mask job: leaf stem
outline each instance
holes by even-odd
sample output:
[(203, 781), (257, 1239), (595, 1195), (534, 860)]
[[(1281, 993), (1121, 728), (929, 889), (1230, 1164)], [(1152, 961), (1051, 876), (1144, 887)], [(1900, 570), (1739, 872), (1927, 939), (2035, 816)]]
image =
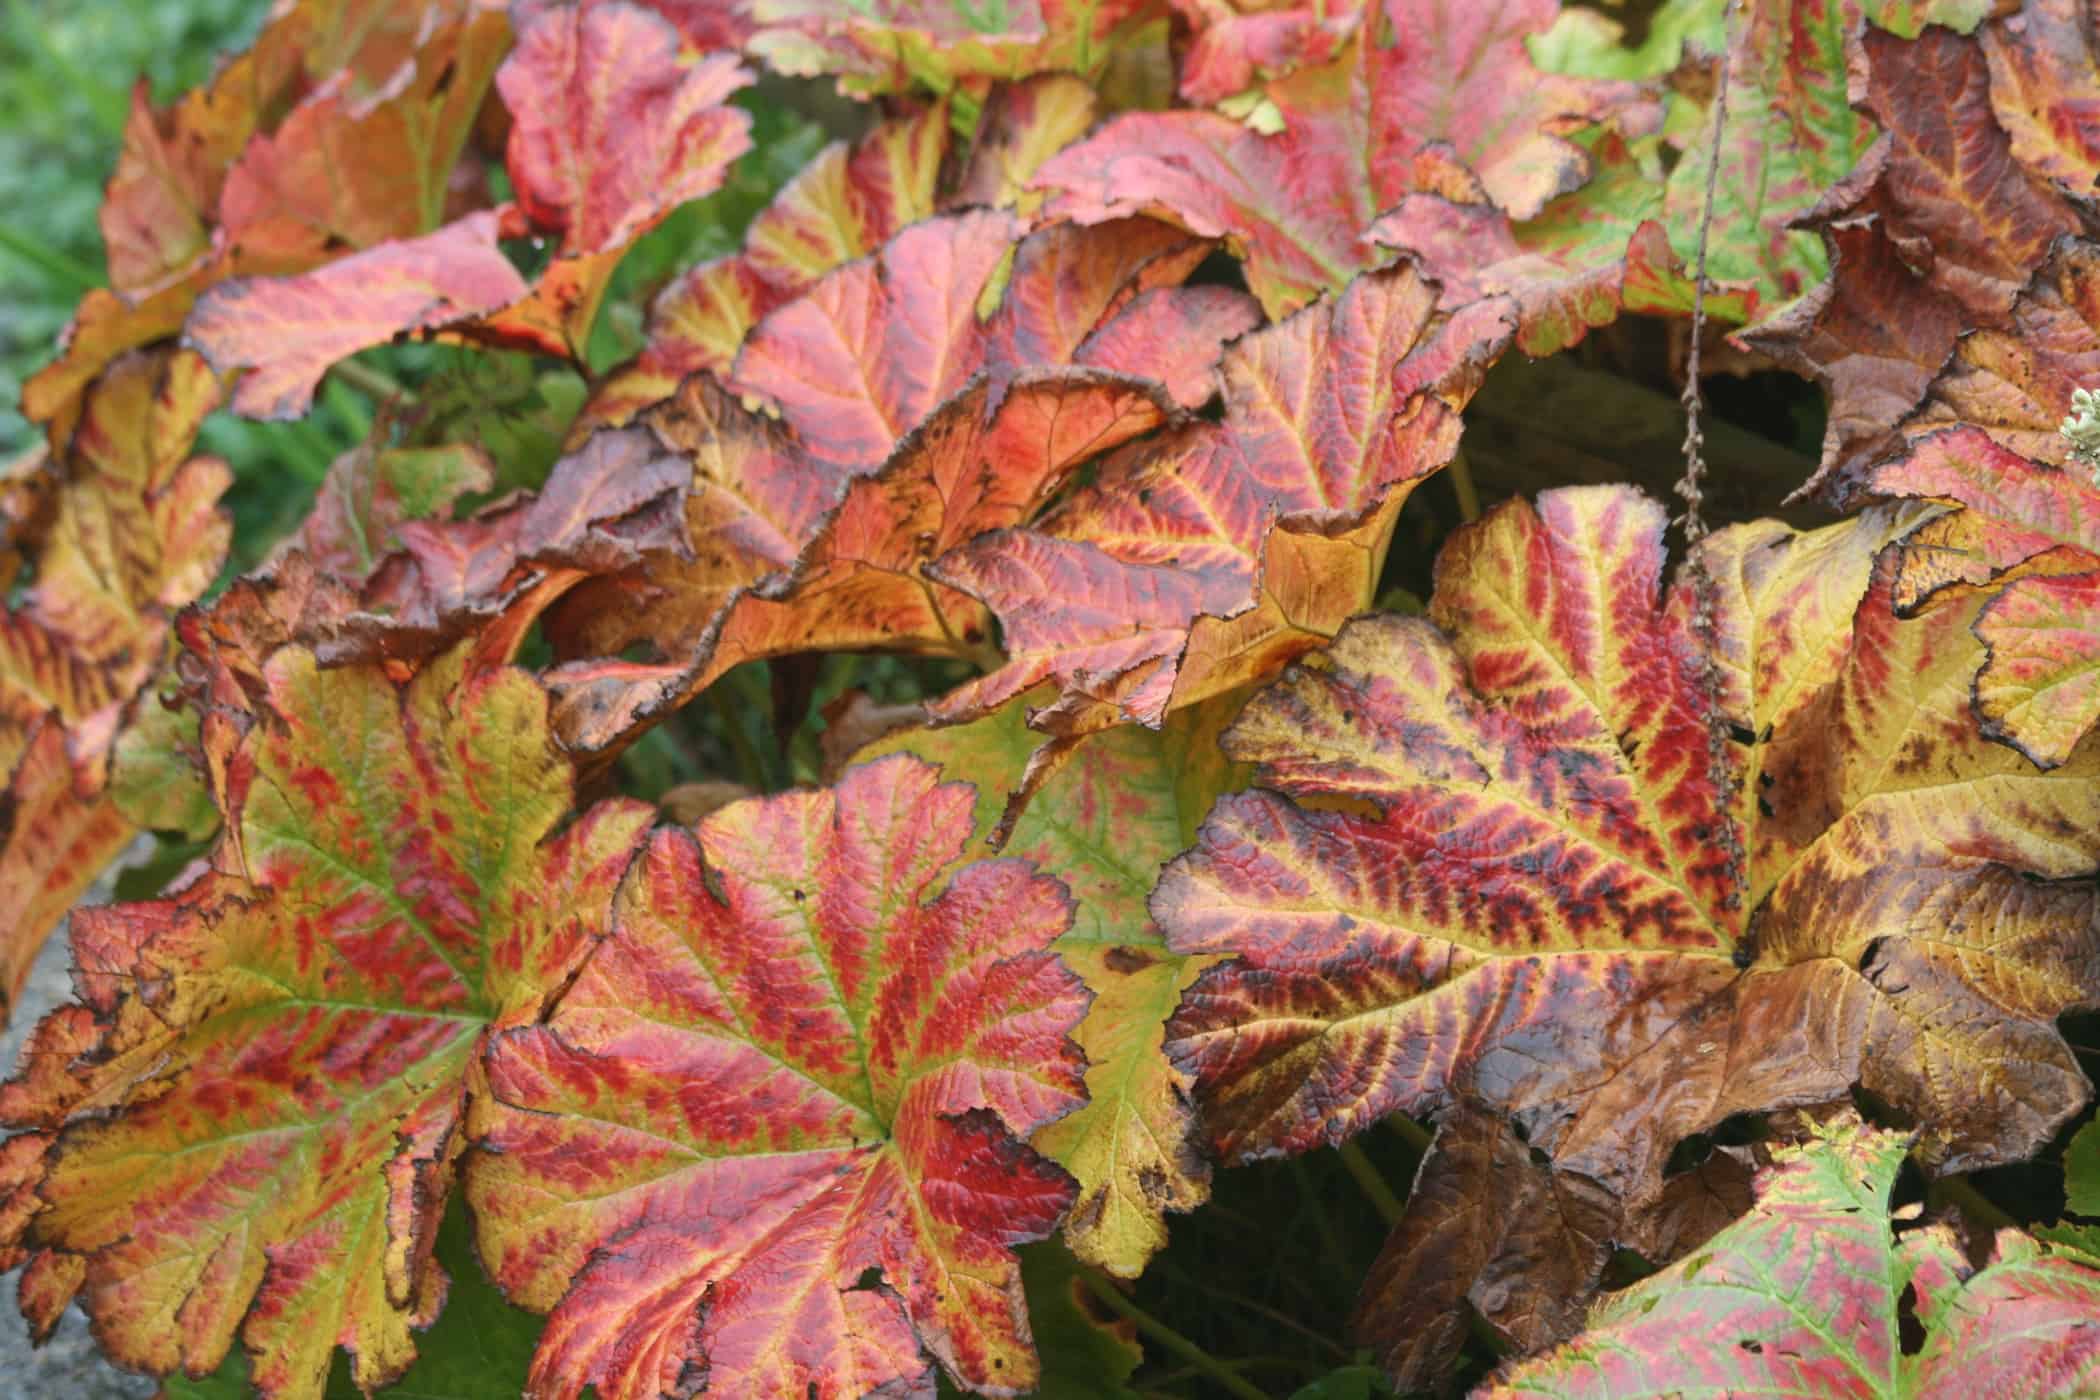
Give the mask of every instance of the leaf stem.
[(1386, 1127), (1393, 1131), (1418, 1152), (1426, 1154), (1433, 1142), (1433, 1133), (1405, 1113), (1392, 1113), (1383, 1120)]
[(1338, 1144), (1337, 1150), (1346, 1168), (1389, 1228), (1398, 1224), (1404, 1213), (1404, 1206), (1378, 1170), (1354, 1140)]
[(1472, 523), (1480, 517), (1481, 511), (1479, 496), (1464, 449), (1457, 449), (1445, 470), (1451, 483), (1463, 523)]
[(1976, 1223), (1990, 1229), (2019, 1228), (2021, 1222), (1982, 1193), (1967, 1176), (1951, 1175), (1932, 1180), (1927, 1194), (1936, 1204), (1956, 1206)]
[(1267, 1395), (1213, 1357), (1196, 1343), (1151, 1315), (1095, 1270), (1087, 1267), (1080, 1275), (1091, 1293), (1107, 1307), (1133, 1324), (1137, 1329), (1213, 1381), (1226, 1392), (1243, 1400), (1270, 1400)]
[(707, 692), (725, 733), (725, 738), (736, 759), (740, 780), (755, 793), (769, 791), (764, 760), (743, 726), (741, 709), (730, 694), (726, 684), (718, 680)]
[(348, 387), (365, 393), (382, 404), (407, 397), (407, 390), (398, 381), (381, 371), (347, 358), (331, 366), (329, 373)]

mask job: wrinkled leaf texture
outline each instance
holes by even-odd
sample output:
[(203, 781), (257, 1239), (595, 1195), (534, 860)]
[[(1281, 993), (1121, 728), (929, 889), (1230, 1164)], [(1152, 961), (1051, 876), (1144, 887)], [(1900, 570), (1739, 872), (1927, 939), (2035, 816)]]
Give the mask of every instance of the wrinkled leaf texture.
[(1627, 1397), (1709, 1393), (1920, 1397), (1977, 1393), (2068, 1398), (2090, 1393), (2100, 1370), (2100, 1272), (2008, 1228), (1974, 1252), (1950, 1224), (1937, 1224), (1892, 1234), (1889, 1198), (1906, 1147), (1903, 1137), (1852, 1123), (1804, 1146), (1783, 1150), (1759, 1181), (1753, 1209), (1695, 1253), (1600, 1305), (1584, 1334), (1551, 1353), (1506, 1369), (1476, 1393), (1484, 1397)]
[(1236, 955), (1195, 982), (1169, 1028), (1168, 1055), (1194, 1075), (1211, 1140), (1228, 1161), (1304, 1150), (1351, 1136), (1392, 1110), (1434, 1114), (1465, 1095), (1514, 1118), (1555, 1165), (1606, 1186), (1638, 1215), (1659, 1205), (1664, 1162), (1680, 1140), (1736, 1114), (1826, 1103), (1861, 1087), (1922, 1123), (1921, 1155), (1951, 1171), (2028, 1156), (2084, 1103), (2090, 1089), (2053, 1020), (2100, 997), (2093, 947), (2097, 756), (2089, 745), (2046, 773), (1979, 733), (1969, 711), (1975, 601), (1898, 618), (1882, 545), (1918, 519), (1882, 510), (1807, 534), (1770, 521), (1735, 527), (1705, 539), (1664, 590), (1661, 509), (1627, 488), (1574, 488), (1503, 506), (1445, 546), (1429, 618), (1367, 617), (1250, 704), (1224, 741), (1264, 787), (1221, 800), (1193, 850), (1166, 870), (1151, 905), (1176, 953)]

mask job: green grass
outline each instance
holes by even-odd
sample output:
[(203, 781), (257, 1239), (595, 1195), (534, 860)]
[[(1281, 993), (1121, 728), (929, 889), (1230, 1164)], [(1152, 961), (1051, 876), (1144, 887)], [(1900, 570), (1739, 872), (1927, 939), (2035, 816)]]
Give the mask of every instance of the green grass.
[(267, 10), (267, 0), (185, 0), (181, 3), (137, 5), (80, 4), (75, 0), (0, 0), (0, 459), (11, 457), (32, 443), (34, 435), (17, 410), (21, 382), (53, 357), (58, 337), (82, 292), (104, 283), (104, 252), (96, 218), (104, 183), (114, 167), (133, 80), (143, 72), (160, 101), (210, 79), (218, 53), (246, 46)]

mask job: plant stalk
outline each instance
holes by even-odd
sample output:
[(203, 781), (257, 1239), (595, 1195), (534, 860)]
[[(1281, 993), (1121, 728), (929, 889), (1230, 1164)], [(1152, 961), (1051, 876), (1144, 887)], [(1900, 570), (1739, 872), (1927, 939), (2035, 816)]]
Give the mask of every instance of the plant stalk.
[(1480, 501), (1477, 488), (1470, 471), (1470, 466), (1463, 449), (1458, 449), (1445, 470), (1453, 488), (1462, 521), (1466, 523), (1477, 521), (1481, 513)]
[(381, 404), (408, 397), (407, 391), (403, 385), (384, 372), (346, 358), (330, 367), (329, 374), (348, 387), (363, 392)]
[(1938, 1205), (1954, 1205), (1975, 1223), (1994, 1231), (2006, 1228), (2020, 1228), (2020, 1222), (1981, 1192), (1965, 1175), (1950, 1175), (1933, 1180), (1927, 1194)]
[(1213, 1381), (1226, 1392), (1245, 1400), (1270, 1400), (1267, 1395), (1213, 1357), (1196, 1343), (1151, 1315), (1095, 1270), (1088, 1267), (1080, 1273), (1090, 1292), (1107, 1307), (1134, 1325), (1137, 1329)]
[(1404, 1213), (1404, 1206), (1358, 1144), (1352, 1140), (1339, 1144), (1337, 1149), (1345, 1166), (1389, 1228), (1397, 1225)]

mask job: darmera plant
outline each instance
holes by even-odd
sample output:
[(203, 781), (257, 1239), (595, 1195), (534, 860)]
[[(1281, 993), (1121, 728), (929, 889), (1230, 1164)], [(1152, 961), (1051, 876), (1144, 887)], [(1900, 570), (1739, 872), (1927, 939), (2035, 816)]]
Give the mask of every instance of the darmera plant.
[[(628, 0), (279, 0), (251, 48), (166, 107), (137, 95), (101, 214), (109, 272), (22, 403), (43, 439), (0, 480), (9, 604), (0, 642), (0, 978), (10, 1003), (63, 920), (75, 998), (39, 1020), (0, 1098), (0, 1243), (39, 1338), (78, 1306), (106, 1356), (184, 1396), (775, 1397), (1737, 1393), (2087, 1395), (2100, 1378), (2100, 1143), (2090, 1109), (2100, 971), (2100, 492), (2089, 478), (2100, 361), (2100, 101), (2090, 27), (2075, 5), (1662, 0), (1633, 42), (1610, 12), (1547, 0), (1311, 6)], [(321, 399), (369, 429), (318, 481), (196, 451), (210, 414), (294, 420)], [(232, 527), (228, 491), (312, 496), (282, 539)], [(1684, 375), (1717, 364), (1691, 472), (1672, 520)], [(88, 893), (130, 851), (116, 903)]]

